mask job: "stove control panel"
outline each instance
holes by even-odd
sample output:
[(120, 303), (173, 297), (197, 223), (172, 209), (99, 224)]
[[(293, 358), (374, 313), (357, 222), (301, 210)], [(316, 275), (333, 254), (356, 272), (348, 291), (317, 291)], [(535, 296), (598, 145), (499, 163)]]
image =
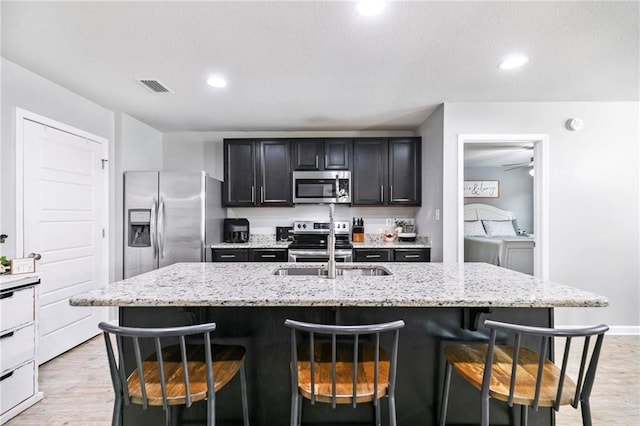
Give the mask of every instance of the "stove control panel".
[[(329, 234), (330, 225), (330, 221), (294, 221), (294, 234)], [(350, 223), (347, 221), (335, 221), (334, 224), (335, 234), (350, 234)]]

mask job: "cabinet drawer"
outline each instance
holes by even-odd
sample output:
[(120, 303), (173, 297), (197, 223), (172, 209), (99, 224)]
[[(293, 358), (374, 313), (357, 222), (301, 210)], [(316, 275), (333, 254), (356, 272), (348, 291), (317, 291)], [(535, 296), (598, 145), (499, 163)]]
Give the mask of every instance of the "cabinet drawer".
[(430, 249), (394, 249), (394, 262), (430, 262)]
[(252, 262), (287, 262), (287, 249), (254, 249), (250, 250), (249, 257)]
[(34, 378), (34, 363), (33, 361), (9, 373), (3, 374), (0, 378), (0, 412), (5, 412), (33, 395), (35, 391)]
[(25, 327), (9, 332), (0, 333), (0, 375), (12, 369), (28, 360), (35, 358), (35, 325), (32, 324)]
[(34, 302), (35, 288), (33, 286), (12, 291), (5, 292), (0, 295), (0, 314), (2, 331), (10, 329), (29, 322), (34, 321)]
[(213, 249), (213, 255), (212, 257), (214, 262), (248, 262), (248, 249), (223, 249), (221, 250)]
[(355, 249), (354, 262), (389, 262), (393, 261), (392, 255), (392, 251), (388, 249)]

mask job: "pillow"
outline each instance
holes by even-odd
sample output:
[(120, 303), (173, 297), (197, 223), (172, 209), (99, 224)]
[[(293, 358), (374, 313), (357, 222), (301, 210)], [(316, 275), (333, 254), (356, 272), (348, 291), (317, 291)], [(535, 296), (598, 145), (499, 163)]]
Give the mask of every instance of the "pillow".
[(485, 238), (487, 235), (483, 226), (480, 220), (476, 220), (472, 221), (464, 221), (464, 237), (476, 237), (480, 236)]
[(494, 236), (516, 236), (516, 233), (513, 224), (511, 220), (497, 221), (487, 220), (483, 220), (482, 223), (486, 231), (487, 236), (493, 237)]

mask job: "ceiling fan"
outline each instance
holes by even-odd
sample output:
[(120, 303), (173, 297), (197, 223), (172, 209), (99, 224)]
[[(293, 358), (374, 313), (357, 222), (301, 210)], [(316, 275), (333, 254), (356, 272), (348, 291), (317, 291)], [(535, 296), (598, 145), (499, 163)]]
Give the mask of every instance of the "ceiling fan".
[(517, 163), (509, 164), (504, 164), (501, 166), (505, 167), (509, 167), (504, 170), (504, 171), (508, 171), (518, 169), (518, 168), (533, 167), (534, 163), (534, 158), (532, 157), (531, 156), (530, 161), (526, 162)]

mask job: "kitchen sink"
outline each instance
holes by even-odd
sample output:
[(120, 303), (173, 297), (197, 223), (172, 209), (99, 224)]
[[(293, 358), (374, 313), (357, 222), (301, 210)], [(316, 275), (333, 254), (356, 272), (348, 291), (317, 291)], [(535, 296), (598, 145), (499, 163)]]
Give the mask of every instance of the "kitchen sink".
[[(382, 276), (393, 275), (390, 271), (384, 267), (380, 266), (352, 266), (354, 265), (344, 266), (338, 265), (336, 268), (336, 276)], [(275, 270), (273, 274), (280, 276), (327, 276), (327, 267), (297, 267), (289, 266), (287, 267), (281, 267)]]

